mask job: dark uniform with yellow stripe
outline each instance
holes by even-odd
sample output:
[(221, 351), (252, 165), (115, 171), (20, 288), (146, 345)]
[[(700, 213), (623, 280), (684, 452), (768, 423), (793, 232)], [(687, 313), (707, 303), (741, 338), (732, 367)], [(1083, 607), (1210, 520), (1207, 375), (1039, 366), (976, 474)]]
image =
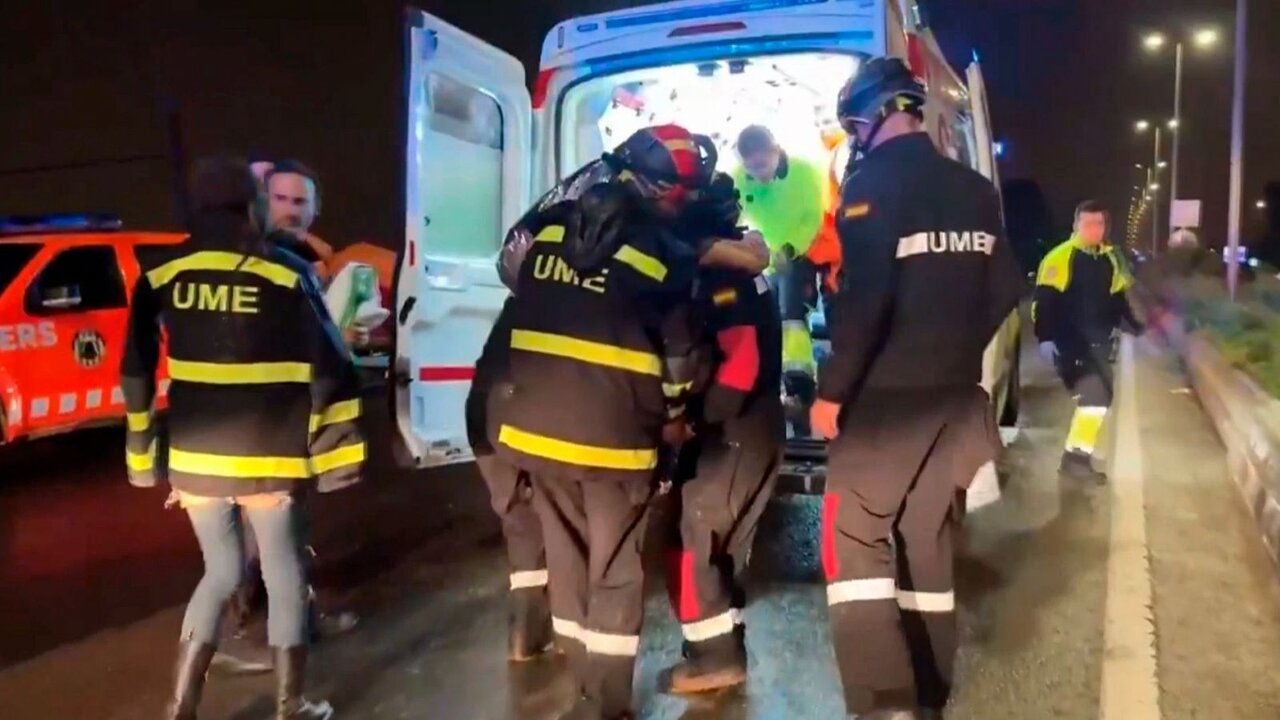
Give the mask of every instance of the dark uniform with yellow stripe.
[[(190, 243), (142, 256), (145, 271), (134, 291), (121, 380), (128, 414), (127, 462), (134, 484), (153, 484), (159, 467), (175, 489), (197, 496), (226, 497), (299, 490), (318, 482), (323, 491), (355, 483), (367, 452), (355, 423), (361, 412), (355, 369), (329, 318), (305, 263), (285, 250), (273, 250), (266, 257), (203, 249)], [(167, 452), (158, 452), (152, 417), (163, 325), (170, 381)]]
[(1053, 343), (1057, 351), (1055, 362), (1060, 377), (1077, 402), (1068, 434), (1063, 460), (1063, 469), (1090, 471), (1099, 436), (1113, 399), (1113, 377), (1110, 360), (1113, 334), (1117, 328), (1140, 334), (1143, 328), (1132, 312), (1127, 295), (1132, 279), (1118, 251), (1110, 245), (1090, 246), (1074, 236), (1047, 253), (1038, 270), (1032, 309), (1036, 336), (1043, 343)]
[(707, 386), (690, 404), (696, 435), (683, 449), (681, 463), (679, 550), (669, 559), (668, 586), (673, 607), (682, 625), (687, 662), (672, 670), (672, 690), (699, 693), (743, 681), (746, 670), (743, 617), (746, 599), (740, 580), (760, 520), (776, 481), (786, 430), (780, 391), (782, 380), (782, 324), (778, 304), (766, 278), (717, 269), (699, 277), (697, 297), (706, 341), (715, 348), (712, 376)]
[[(566, 261), (565, 223), (531, 228), (537, 238), (520, 268), (518, 300), (512, 304), (509, 367), (511, 384), (502, 403), (498, 452), (531, 476), (547, 549), (554, 632), (566, 653), (592, 717), (629, 717), (633, 671), (643, 613), (641, 547), (647, 502), (651, 494), (664, 424), (681, 416), (692, 381), (695, 330), (689, 313), (696, 259), (673, 255), (680, 246), (662, 240), (662, 229), (635, 212), (623, 230), (624, 241), (596, 276), (579, 274)], [(556, 219), (570, 203), (546, 213)]]

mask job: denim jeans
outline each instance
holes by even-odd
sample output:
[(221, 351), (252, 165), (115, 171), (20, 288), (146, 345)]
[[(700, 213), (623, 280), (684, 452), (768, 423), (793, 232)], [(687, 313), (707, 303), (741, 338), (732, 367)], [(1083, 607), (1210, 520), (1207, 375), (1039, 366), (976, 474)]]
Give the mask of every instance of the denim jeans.
[(182, 639), (199, 643), (216, 644), (221, 620), (227, 604), (243, 580), (246, 562), (242, 522), (250, 523), (257, 542), (268, 599), (268, 643), (274, 647), (286, 648), (307, 645), (306, 620), (309, 593), (303, 559), (305, 526), (303, 508), (299, 500), (282, 495), (275, 503), (238, 504), (234, 498), (209, 498), (185, 506), (204, 557), (205, 573), (190, 601), (183, 622)]

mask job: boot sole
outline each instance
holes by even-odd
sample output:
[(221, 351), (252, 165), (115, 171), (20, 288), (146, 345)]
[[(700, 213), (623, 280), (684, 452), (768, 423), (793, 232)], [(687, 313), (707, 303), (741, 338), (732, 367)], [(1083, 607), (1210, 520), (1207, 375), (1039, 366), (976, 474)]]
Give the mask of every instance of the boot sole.
[(747, 679), (747, 671), (735, 669), (704, 674), (696, 677), (680, 679), (670, 678), (668, 690), (674, 694), (687, 695), (707, 693), (739, 686), (745, 683)]

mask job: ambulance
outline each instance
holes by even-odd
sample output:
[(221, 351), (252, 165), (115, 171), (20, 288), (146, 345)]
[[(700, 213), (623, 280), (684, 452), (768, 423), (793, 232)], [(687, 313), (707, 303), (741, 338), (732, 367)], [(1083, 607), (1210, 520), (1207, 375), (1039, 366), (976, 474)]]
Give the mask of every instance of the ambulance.
[[(122, 422), (126, 415), (118, 376), (127, 326), (130, 295), (141, 271), (136, 253), (140, 247), (178, 244), (186, 237), (181, 234), (122, 231), (119, 218), (90, 215), (62, 215), (24, 218), (0, 218), (0, 439), (3, 443), (61, 433), (95, 425)], [(158, 387), (160, 402), (164, 403), (168, 382), (162, 370)]]
[[(975, 57), (963, 80), (949, 67), (916, 4), (907, 0), (684, 0), (571, 19), (556, 25), (545, 38), (540, 70), (529, 93), (523, 66), (513, 57), (428, 14), (412, 11), (407, 22), (408, 93), (405, 245), (395, 278), (395, 349), (390, 376), (402, 461), (421, 468), (471, 460), (462, 413), (477, 357), (507, 293), (495, 270), (495, 258), (506, 231), (539, 195), (643, 126), (674, 122), (711, 137), (721, 146), (721, 170), (732, 170), (737, 132), (751, 123), (768, 125), (788, 152), (804, 153), (843, 169), (834, 107), (840, 87), (869, 57), (903, 57), (929, 87), (927, 129), (942, 152), (982, 172), (999, 186), (982, 74)], [(987, 352), (984, 381), (1005, 423), (1016, 421), (1019, 330), (1015, 313), (1000, 331)], [(820, 465), (821, 449), (797, 441), (789, 453), (798, 475), (811, 478), (809, 458)]]

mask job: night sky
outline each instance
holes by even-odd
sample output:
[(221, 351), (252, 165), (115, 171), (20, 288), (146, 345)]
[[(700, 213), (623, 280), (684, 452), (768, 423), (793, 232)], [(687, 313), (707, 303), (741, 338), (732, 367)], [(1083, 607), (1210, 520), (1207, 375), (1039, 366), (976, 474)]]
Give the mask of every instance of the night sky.
[[(138, 0), (130, 4), (64, 0), (24, 3), (8, 0), (0, 14), (6, 36), (0, 50), (0, 214), (90, 210), (117, 212), (133, 227), (172, 227), (176, 219), (167, 125), (174, 116), (191, 155), (225, 151), (301, 157), (322, 173), (327, 206), (318, 230), (338, 245), (363, 238), (394, 247), (403, 235), (401, 2), (378, 0), (327, 4), (297, 0)], [(1188, 53), (1185, 87), (1181, 195), (1206, 199), (1205, 237), (1215, 243), (1225, 236), (1229, 149), (1233, 0), (932, 0), (934, 26), (953, 64), (964, 63), (976, 46), (988, 73), (997, 133), (1009, 146), (1002, 177), (1039, 181), (1061, 223), (1078, 200), (1101, 195), (1122, 217), (1137, 177), (1134, 162), (1150, 163), (1151, 138), (1134, 136), (1131, 123), (1138, 118), (1166, 119), (1172, 115), (1173, 65), (1171, 50), (1159, 59), (1145, 55), (1139, 41), (1145, 29), (1184, 30), (1207, 22), (1221, 29), (1224, 43), (1208, 54)], [(509, 51), (534, 72), (542, 38), (558, 19), (641, 3), (612, 0), (428, 0), (420, 6)], [(1268, 179), (1280, 180), (1280, 139), (1272, 130), (1280, 117), (1274, 98), (1280, 83), (1280, 43), (1269, 42), (1280, 25), (1280, 2), (1252, 0), (1245, 218), (1261, 219), (1253, 206)]]

